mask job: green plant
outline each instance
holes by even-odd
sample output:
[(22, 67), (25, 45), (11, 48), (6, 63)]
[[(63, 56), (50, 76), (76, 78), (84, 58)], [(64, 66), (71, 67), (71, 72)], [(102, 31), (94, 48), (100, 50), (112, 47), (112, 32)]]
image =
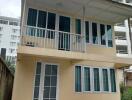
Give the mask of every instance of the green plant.
[(121, 100), (132, 100), (132, 87), (125, 87), (123, 84), (123, 82), (120, 86), (121, 98)]
[(12, 73), (15, 73), (15, 65), (13, 64), (11, 64), (13, 63), (9, 61), (5, 61), (8, 67)]

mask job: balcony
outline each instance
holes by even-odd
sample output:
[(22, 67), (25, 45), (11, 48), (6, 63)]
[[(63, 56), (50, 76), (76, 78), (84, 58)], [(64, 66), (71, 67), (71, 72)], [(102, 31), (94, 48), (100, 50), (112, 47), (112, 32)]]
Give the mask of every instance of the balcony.
[(115, 36), (115, 39), (118, 40), (127, 40), (125, 36)]
[(126, 50), (117, 50), (117, 52), (116, 50), (117, 54), (128, 54), (128, 51)]
[(22, 30), (24, 31), (22, 31), (21, 40), (21, 45), (24, 46), (36, 47), (43, 48), (53, 49), (60, 50), (68, 51), (81, 52), (85, 52), (85, 43), (84, 39), (85, 40), (84, 36), (83, 36), (79, 34), (77, 34), (66, 32), (54, 30), (43, 28), (38, 28), (31, 26), (24, 26)]

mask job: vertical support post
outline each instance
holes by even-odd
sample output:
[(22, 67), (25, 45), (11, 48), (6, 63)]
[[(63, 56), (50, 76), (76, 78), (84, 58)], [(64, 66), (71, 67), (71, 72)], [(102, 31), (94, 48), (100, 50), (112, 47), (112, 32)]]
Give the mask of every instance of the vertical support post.
[(126, 85), (126, 77), (125, 72), (125, 68), (123, 66), (123, 76), (124, 80), (123, 78), (124, 84), (124, 88)]
[(27, 32), (25, 31), (27, 31), (26, 27), (24, 30), (24, 22), (25, 14), (26, 4), (26, 0), (24, 0), (23, 12), (21, 12), (22, 14), (21, 23), (22, 21), (20, 28), (21, 26), (20, 31), (20, 44), (23, 45), (24, 44), (23, 35), (23, 31)]
[(132, 51), (132, 35), (131, 26), (131, 22), (129, 21), (131, 21), (129, 17), (128, 19), (128, 23), (129, 33), (130, 39), (131, 49), (131, 53)]
[(85, 52), (86, 52), (86, 40), (85, 36), (86, 38), (85, 33), (85, 5), (83, 5), (83, 24), (82, 25), (83, 29), (82, 32), (83, 30), (83, 35), (81, 36), (82, 42), (84, 44), (81, 44), (85, 46), (82, 46), (82, 51)]

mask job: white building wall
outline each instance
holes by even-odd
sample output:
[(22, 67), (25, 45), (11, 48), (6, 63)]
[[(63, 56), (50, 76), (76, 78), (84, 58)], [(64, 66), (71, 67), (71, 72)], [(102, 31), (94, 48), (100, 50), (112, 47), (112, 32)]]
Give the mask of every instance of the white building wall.
[[(115, 39), (116, 46), (122, 46), (120, 47), (125, 46), (127, 47), (127, 54), (122, 52), (118, 52), (119, 51), (121, 50), (117, 50), (117, 55), (119, 57), (124, 57), (131, 58), (132, 57), (131, 46), (130, 38), (129, 33), (128, 20), (125, 20), (124, 22), (124, 26), (122, 25), (120, 26), (118, 25), (114, 27), (115, 31), (115, 34), (120, 32), (124, 32), (126, 36), (126, 40), (119, 39)], [(132, 5), (132, 0), (113, 0), (116, 1), (121, 2), (127, 4)]]
[[(0, 23), (0, 51), (1, 53), (1, 48), (6, 48), (6, 58), (9, 60), (14, 60), (16, 58), (17, 54), (17, 45), (19, 44), (20, 40), (20, 24), (19, 19), (4, 17), (0, 16), (0, 20), (4, 20), (8, 21), (8, 24), (4, 24)], [(19, 23), (18, 24), (18, 26), (13, 25), (9, 25), (9, 22), (13, 22), (11, 21)]]

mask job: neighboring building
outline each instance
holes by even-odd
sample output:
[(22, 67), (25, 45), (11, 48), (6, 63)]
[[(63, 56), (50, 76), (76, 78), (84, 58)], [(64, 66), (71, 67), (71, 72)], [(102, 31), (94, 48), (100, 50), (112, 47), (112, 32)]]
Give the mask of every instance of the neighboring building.
[[(131, 45), (130, 35), (128, 34), (130, 34), (129, 29), (128, 19), (126, 20), (125, 20), (119, 23), (118, 22), (114, 28), (115, 30), (115, 40), (116, 46), (117, 56), (120, 57), (128, 58), (132, 58), (132, 54)], [(131, 82), (128, 75), (131, 75), (132, 73), (130, 72), (125, 71), (123, 76), (123, 68), (121, 69), (119, 69), (120, 77), (120, 82), (125, 82), (126, 87), (127, 86), (130, 86), (130, 82)], [(132, 0), (113, 0), (115, 1), (129, 5), (132, 5)], [(132, 20), (130, 20), (131, 29), (132, 31)], [(128, 68), (127, 68), (128, 70), (130, 69)], [(127, 77), (129, 78), (124, 78)], [(132, 82), (131, 85), (132, 87)], [(128, 83), (129, 81), (129, 85)]]
[(0, 100), (11, 100), (12, 94), (13, 85), (14, 77), (13, 73), (10, 71), (8, 67), (0, 55)]
[(13, 94), (12, 100), (83, 100), (99, 100), (120, 100), (119, 78), (117, 68), (132, 65), (132, 59), (128, 58), (121, 58), (116, 56), (116, 49), (114, 31), (114, 24), (122, 21), (132, 16), (132, 6), (130, 6), (109, 0), (45, 0), (22, 0), (21, 38), (21, 43), (18, 48), (18, 57), (16, 70), (15, 75)]
[(4, 50), (6, 51), (6, 60), (12, 62), (14, 65), (16, 61), (17, 51), (17, 45), (19, 44), (20, 40), (20, 20), (15, 18), (6, 17), (2, 16), (0, 16), (0, 51), (1, 53), (3, 49)]
[[(131, 42), (130, 39), (129, 30), (128, 21), (129, 20), (125, 20), (117, 24), (116, 25), (114, 29), (115, 29), (115, 36), (116, 44), (117, 56), (119, 57), (123, 57), (132, 58)], [(117, 1), (128, 5), (132, 5), (132, 0), (115, 0), (113, 1)], [(131, 27), (132, 25), (132, 19), (131, 21)]]

